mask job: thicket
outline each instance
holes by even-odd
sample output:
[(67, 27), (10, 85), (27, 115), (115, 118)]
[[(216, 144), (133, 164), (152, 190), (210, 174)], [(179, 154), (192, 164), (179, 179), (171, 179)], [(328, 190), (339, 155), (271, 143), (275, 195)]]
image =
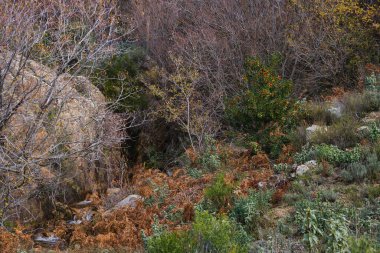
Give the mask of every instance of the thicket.
[(100, 89), (107, 99), (115, 112), (127, 112), (146, 109), (148, 103), (145, 90), (139, 76), (143, 74), (142, 65), (146, 54), (142, 48), (129, 48), (125, 49), (121, 48), (119, 53), (108, 58), (99, 63), (95, 70), (91, 75), (91, 79), (96, 86)]
[(256, 57), (246, 59), (245, 68), (244, 85), (239, 93), (231, 98), (227, 98), (226, 107), (226, 116), (230, 125), (239, 130), (247, 132), (254, 136), (259, 143), (263, 145), (265, 151), (277, 154), (286, 140), (284, 138), (284, 132), (292, 125), (296, 110), (295, 102), (292, 98), (292, 82), (281, 77), (279, 73), (279, 67), (281, 60), (281, 56), (277, 54), (273, 54), (266, 63)]

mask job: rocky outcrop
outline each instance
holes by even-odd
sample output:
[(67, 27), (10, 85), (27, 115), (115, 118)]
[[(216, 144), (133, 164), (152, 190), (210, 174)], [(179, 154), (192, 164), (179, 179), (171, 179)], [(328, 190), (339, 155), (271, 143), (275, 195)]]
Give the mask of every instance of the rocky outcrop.
[[(78, 195), (96, 190), (100, 186), (96, 182), (101, 180), (95, 171), (102, 159), (102, 143), (109, 133), (103, 129), (107, 113), (105, 98), (99, 90), (86, 78), (82, 76), (74, 76), (66, 73), (58, 75), (54, 70), (50, 68), (31, 60), (23, 61), (22, 56), (15, 56), (7, 72), (3, 72), (4, 77), (4, 90), (2, 94), (3, 104), (11, 107), (22, 101), (15, 109), (13, 114), (3, 128), (2, 134), (5, 138), (2, 156), (7, 158), (2, 160), (4, 166), (13, 166), (15, 171), (15, 178), (8, 178), (9, 183), (22, 173), (28, 173), (29, 181), (17, 190), (18, 197), (24, 196), (31, 201), (37, 202), (37, 198), (29, 198), (28, 195), (38, 192), (39, 196), (43, 185), (43, 192), (47, 194), (51, 191), (66, 194), (61, 201), (70, 201), (70, 195)], [(8, 52), (0, 53), (0, 71), (6, 69), (6, 65), (12, 54)], [(47, 197), (41, 197), (42, 201), (46, 201)], [(34, 203), (33, 207), (40, 206)], [(64, 186), (67, 189), (59, 189)], [(27, 167), (26, 171), (21, 169)], [(33, 208), (28, 206), (32, 212)], [(38, 210), (36, 214), (42, 213)]]

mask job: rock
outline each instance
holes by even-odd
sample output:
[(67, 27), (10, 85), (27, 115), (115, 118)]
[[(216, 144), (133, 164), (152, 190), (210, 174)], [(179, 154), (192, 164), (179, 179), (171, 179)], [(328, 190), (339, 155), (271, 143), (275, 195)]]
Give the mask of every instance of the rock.
[(317, 161), (313, 160), (311, 160), (307, 162), (303, 165), (305, 165), (310, 168), (312, 169), (317, 167), (318, 164)]
[(310, 141), (314, 134), (319, 131), (326, 131), (327, 129), (327, 127), (323, 127), (318, 125), (313, 125), (307, 128), (306, 129), (306, 137), (307, 141)]
[(357, 127), (357, 131), (356, 129), (357, 133), (358, 133), (364, 136), (365, 135), (369, 134), (371, 130), (370, 129), (368, 126), (362, 126), (358, 128)]
[(311, 169), (306, 165), (304, 164), (302, 165), (297, 166), (296, 173), (296, 175), (300, 176), (304, 174)]
[(263, 189), (266, 187), (267, 183), (265, 182), (259, 182), (258, 184), (258, 188)]
[(88, 211), (82, 218), (83, 221), (92, 221), (95, 214), (93, 211)]
[[(53, 184), (56, 179), (61, 177), (64, 170), (66, 180), (59, 185), (58, 192), (67, 193), (64, 197), (69, 202), (77, 200), (78, 196), (82, 196), (86, 193), (96, 191), (104, 185), (106, 178), (96, 174), (96, 166), (95, 161), (104, 161), (105, 157), (101, 155), (103, 145), (98, 144), (111, 140), (110, 135), (119, 130), (108, 131), (105, 126), (108, 121), (107, 117), (106, 99), (97, 87), (92, 84), (88, 79), (82, 76), (74, 76), (66, 73), (58, 75), (56, 71), (33, 60), (29, 60), (22, 64), (22, 57), (17, 55), (10, 66), (10, 72), (3, 77), (4, 93), (3, 102), (17, 101), (25, 95), (26, 91), (30, 92), (23, 101), (3, 128), (1, 134), (6, 137), (7, 142), (2, 144), (2, 148), (8, 150), (10, 154), (16, 154), (22, 147), (29, 158), (21, 163), (33, 165), (33, 169), (30, 173), (34, 178), (18, 190), (18, 196), (14, 195), (14, 199), (24, 197), (27, 201), (20, 200), (23, 206), (18, 209), (28, 211), (22, 214), (31, 218), (42, 218), (41, 201), (45, 201), (43, 197), (38, 199), (27, 196), (38, 190), (39, 184)], [(0, 51), (0, 70), (5, 68), (8, 59), (13, 56), (11, 52)], [(1, 162), (6, 166), (15, 162), (21, 169), (23, 164), (17, 164), (21, 159), (10, 158)], [(41, 103), (49, 98), (51, 102), (41, 115)], [(61, 170), (53, 169), (58, 165), (63, 166)], [(26, 66), (18, 72), (19, 65)], [(120, 129), (119, 124), (114, 124), (116, 129)], [(66, 160), (65, 155), (69, 155), (70, 159)], [(18, 77), (12, 75), (17, 72)], [(28, 130), (31, 134), (28, 137)]]
[(144, 199), (142, 196), (138, 195), (129, 195), (128, 197), (119, 202), (112, 208), (106, 211), (101, 215), (104, 217), (106, 217), (113, 213), (115, 211), (121, 209), (125, 207), (130, 207), (135, 208), (137, 205), (138, 201), (143, 201)]
[(173, 176), (173, 172), (172, 169), (166, 169), (165, 172), (168, 177), (172, 177)]
[(342, 103), (338, 102), (334, 102), (334, 104), (326, 111), (331, 112), (329, 113), (337, 118), (341, 118), (342, 116), (343, 111), (344, 107), (344, 105)]
[(71, 220), (67, 222), (67, 224), (72, 225), (78, 225), (82, 223), (82, 221), (80, 220), (76, 220), (74, 216), (74, 220)]
[(115, 205), (114, 209), (120, 209), (126, 207), (132, 207), (132, 208), (136, 207), (138, 201), (142, 201), (143, 199), (144, 198), (139, 195), (129, 195), (128, 197), (119, 202)]
[(72, 225), (78, 225), (84, 223), (82, 222), (87, 222), (92, 221), (95, 214), (94, 212), (90, 210), (83, 214), (82, 218), (81, 219), (77, 219), (77, 215), (75, 215), (73, 220), (68, 221), (67, 224)]
[(61, 239), (60, 238), (55, 236), (55, 235), (48, 236), (44, 236), (41, 234), (36, 234), (33, 239), (36, 243), (46, 246), (55, 246), (61, 243)]

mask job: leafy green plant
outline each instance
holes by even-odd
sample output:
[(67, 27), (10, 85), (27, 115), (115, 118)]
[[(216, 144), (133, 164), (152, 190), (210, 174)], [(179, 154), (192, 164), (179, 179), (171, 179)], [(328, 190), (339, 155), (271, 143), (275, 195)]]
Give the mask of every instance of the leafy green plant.
[(376, 153), (374, 153), (370, 150), (367, 149), (362, 152), (362, 160), (348, 164), (345, 169), (341, 172), (341, 176), (344, 181), (349, 183), (355, 181), (360, 182), (366, 179), (375, 180), (380, 172), (380, 162), (378, 158)]
[(193, 178), (197, 179), (201, 178), (203, 174), (202, 171), (196, 168), (189, 168), (187, 171), (188, 175), (192, 177)]
[(146, 95), (145, 95), (143, 86), (138, 77), (141, 72), (142, 72), (140, 66), (144, 58), (145, 52), (140, 48), (133, 48), (124, 50), (122, 54), (115, 55), (112, 57), (103, 61), (93, 74), (91, 80), (101, 91), (105, 96), (113, 105), (114, 112), (124, 112), (127, 110), (135, 110), (145, 108), (148, 104)]
[(320, 161), (324, 160), (334, 165), (338, 166), (343, 164), (347, 164), (355, 162), (359, 162), (362, 156), (360, 147), (356, 147), (351, 150), (346, 151), (332, 145), (322, 144), (320, 145), (315, 145), (310, 148), (306, 147), (299, 153), (295, 154), (294, 158), (297, 163), (303, 163), (310, 160), (315, 159), (320, 160)]
[(194, 253), (198, 252), (221, 253), (229, 253), (234, 252), (239, 253), (248, 252), (248, 248), (249, 236), (238, 225), (224, 216), (219, 217), (215, 217), (211, 214), (205, 211), (201, 212), (196, 212), (196, 217), (191, 229), (188, 231), (176, 232), (160, 231), (159, 233), (155, 233), (151, 236), (146, 238), (146, 248), (148, 253), (166, 253), (170, 252), (179, 253)]
[(332, 190), (322, 190), (324, 191), (320, 191), (318, 194), (319, 199), (321, 199), (323, 201), (331, 202), (335, 202), (338, 196), (336, 192)]
[(213, 252), (217, 253), (222, 252), (228, 253), (229, 252), (248, 252), (248, 248), (247, 245), (249, 241), (249, 238), (245, 232), (237, 226), (234, 222), (223, 216), (218, 218), (215, 217), (207, 212), (197, 212), (194, 224), (191, 233), (193, 238), (197, 238), (196, 243), (196, 252)]
[(380, 129), (377, 124), (376, 122), (372, 122), (374, 123), (370, 124), (369, 129), (370, 130), (369, 133), (369, 138), (373, 144), (374, 143), (378, 140), (379, 140), (380, 136)]
[(229, 184), (226, 183), (224, 179), (225, 175), (223, 173), (219, 173), (216, 177), (214, 181), (210, 186), (205, 189), (204, 193), (205, 201), (210, 202), (212, 206), (218, 210), (222, 208), (223, 207), (227, 206), (227, 203), (231, 200), (233, 192), (233, 186)]
[(290, 171), (291, 170), (291, 166), (288, 164), (284, 163), (281, 163), (273, 165), (273, 169), (275, 173), (279, 174), (283, 172), (286, 173)]
[(271, 205), (270, 201), (273, 193), (272, 191), (260, 191), (256, 192), (251, 192), (248, 197), (236, 199), (234, 207), (231, 211), (230, 216), (233, 220), (235, 220), (242, 225), (247, 231), (252, 232), (257, 236), (258, 231), (259, 227), (263, 225), (262, 223), (262, 219), (265, 214), (269, 209)]
[(349, 243), (349, 252), (354, 253), (374, 253), (379, 252), (380, 248), (380, 245), (364, 237), (359, 237), (361, 238), (350, 238)]
[(166, 253), (170, 252), (177, 253), (183, 253), (188, 252), (186, 247), (188, 242), (189, 242), (187, 233), (185, 232), (163, 232), (165, 233), (148, 238), (147, 242), (146, 251), (149, 253)]
[(348, 247), (348, 236), (349, 232), (348, 221), (346, 217), (346, 209), (339, 206), (334, 206), (326, 202), (316, 202), (304, 201), (297, 204), (295, 217), (296, 223), (299, 227), (300, 231), (304, 236), (304, 242), (309, 249), (310, 252), (315, 252), (319, 250), (326, 252), (344, 252)]
[(150, 206), (157, 204), (159, 206), (160, 206), (164, 203), (166, 198), (170, 192), (169, 188), (167, 184), (161, 185), (163, 186), (157, 185), (153, 182), (151, 182), (151, 186), (152, 184), (154, 194), (144, 200), (144, 204)]
[(273, 54), (267, 63), (265, 63), (257, 57), (248, 58), (245, 63), (245, 74), (244, 78), (245, 86), (239, 93), (231, 98), (227, 98), (226, 117), (231, 126), (237, 129), (256, 135), (257, 139), (263, 146), (266, 151), (273, 151), (272, 148), (278, 149), (273, 153), (278, 153), (282, 146), (284, 139), (281, 134), (273, 134), (273, 132), (282, 132), (284, 128), (292, 124), (295, 116), (295, 103), (291, 97), (292, 91), (292, 82), (281, 77), (278, 73), (279, 65), (281, 61), (281, 57), (277, 54)]
[(300, 225), (301, 233), (304, 235), (303, 240), (309, 249), (310, 253), (319, 243), (321, 235), (322, 236), (323, 236), (323, 232), (319, 227), (318, 221), (316, 213), (318, 211), (308, 208), (301, 213), (297, 213), (297, 221)]
[(349, 231), (346, 217), (342, 214), (338, 214), (333, 217), (331, 217), (327, 220), (326, 224), (327, 240), (327, 245), (326, 252), (333, 252), (331, 253), (340, 252), (345, 252), (345, 251), (348, 247), (348, 235)]
[(202, 169), (206, 170), (207, 171), (214, 171), (220, 168), (221, 166), (221, 160), (220, 156), (217, 151), (216, 144), (215, 140), (208, 136), (206, 136), (206, 140), (205, 147), (203, 151), (200, 155), (197, 162), (201, 165)]

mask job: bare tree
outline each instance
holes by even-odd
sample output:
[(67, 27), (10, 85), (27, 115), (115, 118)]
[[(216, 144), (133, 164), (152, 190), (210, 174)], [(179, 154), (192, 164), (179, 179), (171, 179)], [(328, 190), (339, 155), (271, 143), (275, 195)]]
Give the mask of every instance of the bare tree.
[[(205, 135), (215, 136), (221, 128), (223, 115), (225, 98), (243, 87), (242, 77), (244, 72), (243, 64), (246, 56), (257, 55), (263, 56), (274, 51), (284, 51), (285, 45), (285, 32), (287, 24), (287, 15), (284, 1), (228, 0), (195, 1), (175, 0), (163, 0), (155, 1), (145, 0), (143, 1), (132, 1), (133, 17), (137, 25), (136, 33), (145, 46), (152, 57), (166, 70), (173, 73), (178, 70), (177, 65), (171, 58), (181, 58), (183, 67), (196, 70), (199, 75), (194, 85), (194, 90), (190, 107), (199, 112), (192, 115), (191, 120), (202, 118), (207, 119), (201, 124), (194, 121), (190, 125), (203, 125), (202, 129), (192, 136), (199, 140), (203, 140)], [(183, 101), (186, 103), (186, 96)]]

